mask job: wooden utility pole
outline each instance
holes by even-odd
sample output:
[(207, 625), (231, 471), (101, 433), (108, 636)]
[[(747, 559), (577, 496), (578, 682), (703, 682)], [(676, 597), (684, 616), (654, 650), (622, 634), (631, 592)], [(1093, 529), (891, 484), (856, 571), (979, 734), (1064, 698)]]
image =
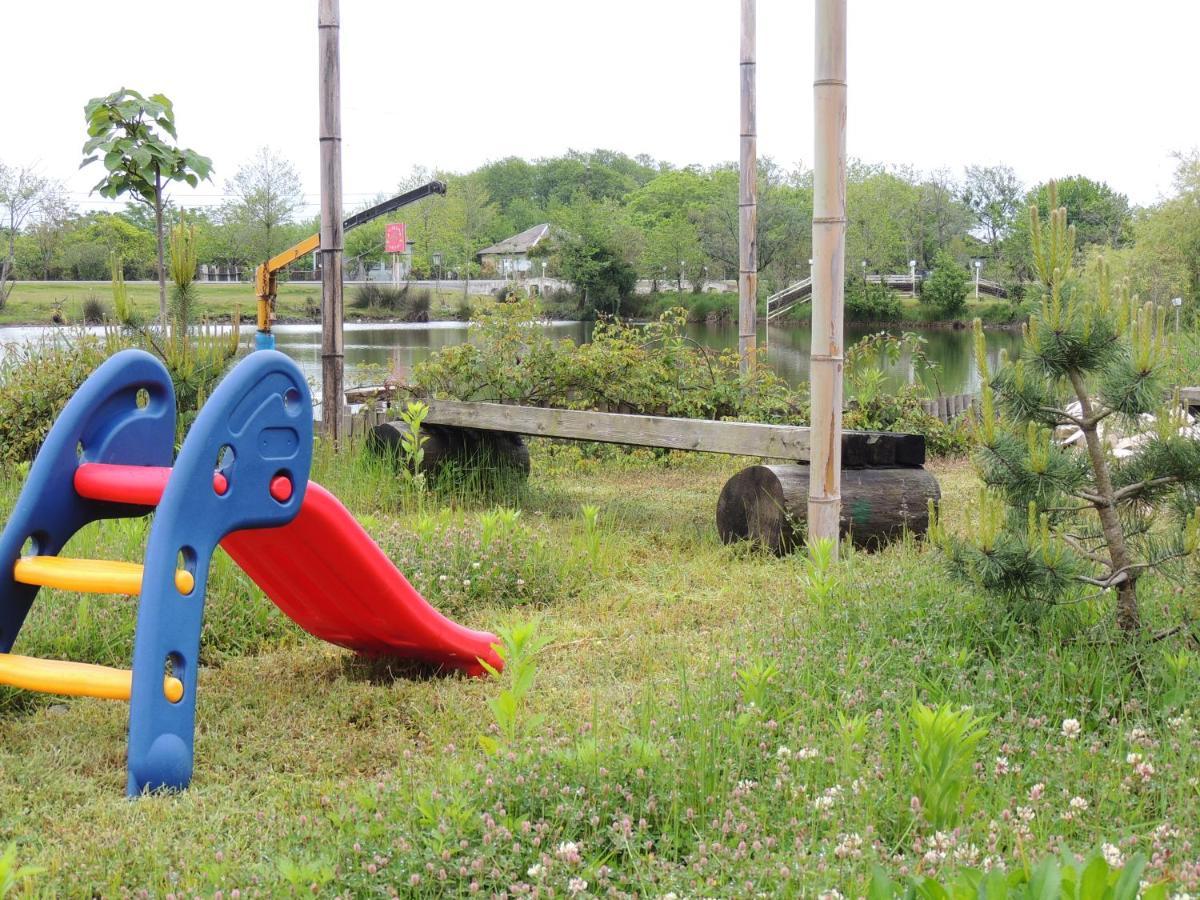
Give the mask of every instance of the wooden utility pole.
[(846, 0), (815, 0), (815, 43), (814, 122), (815, 128), (811, 354), (810, 359), (811, 442), (810, 485), (808, 503), (808, 533), (810, 539), (833, 539), (836, 557), (841, 501), (841, 450), (843, 383), (843, 322), (846, 218), (846, 145), (847, 94), (846, 73), (847, 17)]
[(343, 397), (344, 355), (342, 262), (343, 246), (340, 104), (339, 0), (318, 0), (320, 120), (319, 128), (321, 209), (320, 246), (322, 261), (322, 421), (325, 436), (336, 444), (339, 440)]
[(755, 89), (756, 61), (756, 0), (741, 0), (740, 61), (740, 168), (739, 191), (739, 344), (740, 366), (743, 372), (751, 370), (756, 362), (757, 255), (756, 237), (757, 215), (756, 99)]

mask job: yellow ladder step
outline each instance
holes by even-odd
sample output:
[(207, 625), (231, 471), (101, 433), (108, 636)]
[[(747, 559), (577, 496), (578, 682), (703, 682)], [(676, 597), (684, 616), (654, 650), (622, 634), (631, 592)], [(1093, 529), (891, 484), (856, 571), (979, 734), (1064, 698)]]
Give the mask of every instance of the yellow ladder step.
[[(20, 558), (14, 565), (14, 578), (17, 582), (75, 591), (140, 595), (144, 568), (141, 564), (110, 560), (76, 559), (53, 556), (33, 556)], [(190, 594), (194, 587), (194, 575), (180, 568), (175, 574), (175, 586), (182, 594)]]
[[(0, 683), (39, 692), (122, 700), (130, 700), (132, 685), (132, 671), (90, 664), (56, 660), (41, 659), (4, 653), (0, 653)], [(182, 698), (184, 690), (182, 682), (173, 676), (164, 676), (163, 694), (172, 702), (177, 702)]]

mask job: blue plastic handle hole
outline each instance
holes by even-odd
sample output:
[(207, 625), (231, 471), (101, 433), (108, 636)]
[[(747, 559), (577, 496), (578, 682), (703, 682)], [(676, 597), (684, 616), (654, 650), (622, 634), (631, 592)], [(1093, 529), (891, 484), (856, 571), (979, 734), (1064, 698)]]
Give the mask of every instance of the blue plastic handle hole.
[(292, 387), (286, 390), (283, 395), (284, 408), (287, 414), (294, 417), (300, 413), (301, 401), (299, 389)]

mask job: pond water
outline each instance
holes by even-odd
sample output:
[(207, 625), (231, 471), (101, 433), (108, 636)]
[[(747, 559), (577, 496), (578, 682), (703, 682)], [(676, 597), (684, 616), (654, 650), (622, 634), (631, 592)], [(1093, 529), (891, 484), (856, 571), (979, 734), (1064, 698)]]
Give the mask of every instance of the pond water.
[[(347, 384), (377, 383), (388, 371), (405, 372), (440, 349), (468, 340), (469, 327), (461, 322), (437, 322), (424, 324), (377, 324), (347, 323), (344, 334)], [(937, 386), (929, 375), (923, 376), (931, 388), (950, 394), (977, 392), (980, 383), (969, 330), (914, 329), (926, 340), (925, 354), (937, 364)], [(802, 326), (771, 326), (769, 333), (760, 324), (758, 340), (761, 346), (767, 340), (768, 360), (777, 373), (794, 385), (808, 379), (810, 329)], [(314, 384), (320, 378), (320, 326), (316, 324), (287, 324), (275, 326), (278, 349), (294, 358)], [(692, 324), (687, 327), (688, 336), (704, 346), (717, 350), (737, 347), (737, 325)], [(50, 335), (56, 330), (44, 328), (0, 327), (0, 355), (5, 344), (31, 342)], [(1001, 348), (1014, 356), (1020, 345), (1020, 335), (1012, 331), (987, 332), (988, 355), (993, 365)], [(592, 323), (572, 322), (550, 322), (545, 327), (553, 336), (581, 342), (589, 339)], [(906, 356), (884, 367), (891, 388), (922, 377)], [(846, 328), (847, 344), (879, 329), (851, 325)], [(253, 329), (243, 328), (247, 340)]]

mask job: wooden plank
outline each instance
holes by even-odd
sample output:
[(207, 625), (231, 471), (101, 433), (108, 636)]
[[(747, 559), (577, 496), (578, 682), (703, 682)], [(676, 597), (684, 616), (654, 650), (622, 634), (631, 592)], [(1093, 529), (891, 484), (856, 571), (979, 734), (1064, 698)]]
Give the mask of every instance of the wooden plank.
[[(809, 461), (810, 429), (806, 427), (541, 408), (491, 403), (431, 400), (425, 421), (430, 424), (578, 440), (801, 461)], [(911, 466), (925, 464), (924, 436), (873, 432), (846, 432), (843, 436), (843, 466), (852, 467)]]

